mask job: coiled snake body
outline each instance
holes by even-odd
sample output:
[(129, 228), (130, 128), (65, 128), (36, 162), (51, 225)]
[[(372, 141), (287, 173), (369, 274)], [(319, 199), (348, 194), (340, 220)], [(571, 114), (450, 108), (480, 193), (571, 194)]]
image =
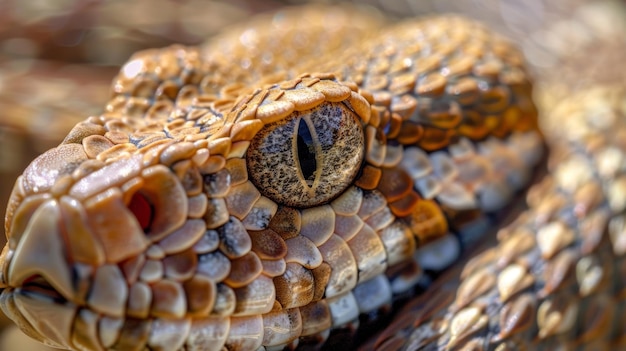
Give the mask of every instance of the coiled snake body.
[[(383, 27), (381, 18), (360, 10), (310, 7), (290, 10), (229, 30), (200, 47), (176, 47), (140, 52), (124, 65), (112, 85), (113, 96), (102, 114), (79, 123), (60, 145), (37, 158), (17, 181), (6, 214), (7, 245), (2, 252), (1, 308), (29, 335), (47, 344), (74, 350), (266, 350), (322, 345), (332, 330), (357, 327), (359, 316), (387, 308), (396, 297), (427, 281), (427, 274), (440, 272), (478, 242), (487, 241), (495, 217), (528, 182), (544, 150), (523, 57), (512, 44), (474, 22), (458, 17), (434, 17)], [(625, 251), (623, 220), (625, 182), (617, 162), (623, 162), (623, 94), (599, 91), (579, 103), (603, 101), (609, 112), (603, 115), (557, 110), (555, 120), (566, 113), (568, 126), (552, 160), (554, 176), (543, 181), (528, 195), (531, 208), (497, 236), (500, 241), (434, 286), (370, 346), (391, 349), (487, 349), (548, 348), (557, 343), (577, 347), (624, 347)]]

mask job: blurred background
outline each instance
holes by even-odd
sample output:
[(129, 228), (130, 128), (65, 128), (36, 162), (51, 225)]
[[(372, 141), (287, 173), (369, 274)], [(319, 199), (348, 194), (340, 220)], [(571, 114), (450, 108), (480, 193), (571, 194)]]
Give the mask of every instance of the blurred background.
[[(34, 157), (59, 143), (74, 124), (91, 115), (99, 114), (108, 99), (108, 85), (120, 66), (137, 50), (179, 43), (190, 45), (199, 44), (232, 23), (245, 21), (254, 14), (274, 10), (284, 6), (316, 1), (264, 1), (242, 0), (230, 1), (184, 0), (29, 0), (0, 0), (0, 213), (4, 211), (14, 180)], [(623, 69), (626, 56), (626, 1), (620, 0), (379, 0), (355, 1), (359, 5), (370, 6), (395, 19), (441, 12), (457, 12), (483, 21), (518, 43), (522, 48), (536, 76), (542, 77), (536, 89), (539, 103), (548, 105), (574, 86), (584, 86), (590, 82), (614, 79), (614, 69)], [(29, 340), (0, 314), (0, 351), (18, 350), (37, 351), (52, 350)], [(0, 235), (0, 244), (4, 245), (4, 235)], [(578, 69), (586, 74), (577, 75)]]

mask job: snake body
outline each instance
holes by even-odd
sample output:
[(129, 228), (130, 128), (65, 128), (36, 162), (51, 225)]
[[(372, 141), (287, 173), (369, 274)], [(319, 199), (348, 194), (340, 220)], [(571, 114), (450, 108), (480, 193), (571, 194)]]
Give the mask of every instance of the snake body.
[[(424, 271), (439, 272), (459, 258), (460, 252), (485, 238), (494, 214), (500, 212), (528, 182), (543, 150), (530, 83), (521, 55), (513, 45), (475, 22), (450, 15), (387, 25), (376, 15), (353, 9), (308, 7), (285, 11), (229, 30), (199, 47), (176, 46), (137, 53), (124, 65), (112, 85), (112, 96), (103, 113), (78, 124), (59, 146), (39, 156), (16, 182), (6, 215), (7, 246), (3, 249), (0, 305), (25, 333), (47, 344), (73, 350), (267, 350), (323, 344), (332, 329), (357, 327), (359, 315), (377, 312), (424, 279)], [(571, 133), (573, 155), (562, 156), (563, 177), (545, 181), (530, 196), (535, 216), (523, 216), (501, 235), (501, 245), (475, 258), (458, 278), (451, 278), (409, 307), (422, 312), (417, 327), (401, 322), (378, 339), (377, 347), (437, 348), (476, 347), (506, 349), (530, 340), (550, 346), (565, 333), (620, 346), (619, 313), (598, 315), (610, 331), (590, 335), (583, 326), (572, 331), (559, 323), (560, 296), (589, 295), (580, 311), (594, 311), (612, 304), (623, 307), (623, 285), (609, 281), (624, 275), (624, 237), (620, 222), (622, 183), (619, 170), (595, 165), (596, 153)], [(615, 133), (605, 144), (617, 144), (622, 122), (617, 118), (596, 130)], [(589, 170), (569, 182), (569, 167)], [(561, 195), (543, 201), (541, 190)], [(618, 108), (621, 95), (613, 94), (610, 101)], [(573, 282), (569, 272), (575, 264), (578, 274)], [(581, 116), (579, 124), (593, 123)]]
[(549, 140), (553, 140), (548, 176), (532, 188), (527, 197), (529, 208), (467, 261), (459, 265), (435, 286), (405, 309), (391, 326), (367, 347), (385, 350), (437, 350), (441, 349), (510, 350), (528, 349), (537, 350), (567, 349), (576, 350), (622, 350), (626, 348), (625, 257), (626, 244), (624, 231), (625, 185), (623, 162), (608, 158), (624, 156), (624, 145), (620, 141), (626, 119), (624, 104), (625, 91), (622, 85), (588, 88), (567, 98), (545, 118)]

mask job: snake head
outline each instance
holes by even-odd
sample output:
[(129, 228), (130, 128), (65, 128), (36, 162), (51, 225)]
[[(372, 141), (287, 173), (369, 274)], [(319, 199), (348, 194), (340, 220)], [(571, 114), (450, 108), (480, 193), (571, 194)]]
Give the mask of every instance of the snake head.
[[(364, 148), (363, 120), (369, 118), (369, 103), (349, 87), (327, 79), (304, 77), (283, 95), (283, 100), (271, 100), (282, 87), (274, 86), (233, 107), (226, 116), (216, 116), (175, 128), (173, 123), (153, 132), (154, 122), (107, 115), (92, 117), (77, 125), (60, 145), (35, 159), (17, 180), (8, 207), (5, 225), (8, 241), (1, 254), (0, 303), (4, 312), (30, 336), (53, 347), (99, 349), (133, 341), (124, 337), (125, 333), (143, 333), (148, 339), (167, 333), (188, 336), (194, 323), (211, 326), (216, 333), (223, 336), (231, 315), (257, 316), (273, 309), (276, 296), (291, 296), (289, 287), (277, 292), (270, 273), (261, 275), (262, 260), (283, 262), (289, 243), (267, 229), (281, 207), (302, 209), (325, 205), (344, 193), (361, 170)], [(257, 118), (244, 118), (252, 107)], [(256, 98), (266, 99), (258, 104), (250, 102)], [(260, 173), (248, 178), (250, 170)], [(153, 346), (162, 341), (151, 340)]]

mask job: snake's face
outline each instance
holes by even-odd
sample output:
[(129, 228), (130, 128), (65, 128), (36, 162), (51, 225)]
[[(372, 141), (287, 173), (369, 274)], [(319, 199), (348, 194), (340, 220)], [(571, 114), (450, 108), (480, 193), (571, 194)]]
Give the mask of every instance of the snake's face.
[[(1, 296), (3, 309), (27, 334), (52, 346), (74, 348), (79, 344), (106, 340), (104, 335), (77, 335), (78, 323), (93, 323), (87, 326), (93, 333), (94, 323), (122, 323), (130, 315), (141, 318), (143, 310), (159, 299), (151, 294), (148, 284), (136, 285), (141, 274), (144, 280), (159, 285), (164, 274), (171, 275), (193, 263), (191, 246), (205, 230), (204, 221), (191, 219), (195, 201), (184, 179), (178, 177), (174, 168), (165, 166), (159, 157), (146, 161), (150, 156), (140, 153), (126, 153), (112, 157), (106, 163), (90, 157), (94, 145), (88, 139), (98, 142), (106, 140), (104, 136), (93, 134), (84, 138), (82, 143), (65, 143), (37, 158), (17, 181), (7, 215), (8, 243), (2, 254), (2, 280), (5, 288)], [(169, 144), (169, 151), (178, 152), (183, 144), (174, 142)], [(173, 302), (164, 296), (162, 303)], [(179, 304), (168, 308), (181, 310)], [(191, 170), (181, 170), (188, 176)], [(133, 307), (133, 302), (144, 305)]]
[[(2, 308), (28, 335), (55, 347), (96, 349), (98, 344), (109, 346), (125, 342), (124, 333), (156, 334), (167, 329), (187, 331), (193, 318), (225, 326), (230, 315), (246, 316), (270, 312), (277, 301), (286, 307), (300, 306), (320, 297), (346, 292), (355, 285), (358, 273), (354, 262), (348, 271), (330, 273), (324, 256), (335, 249), (318, 249), (336, 235), (337, 216), (355, 218), (364, 194), (353, 182), (362, 177), (368, 133), (369, 103), (347, 87), (331, 81), (322, 81), (340, 90), (326, 95), (310, 88), (290, 90), (295, 102), (308, 98), (308, 106), (293, 104), (290, 111), (271, 112), (266, 119), (236, 119), (249, 105), (236, 106), (230, 116), (213, 120), (215, 125), (194, 126), (176, 139), (177, 129), (148, 132), (149, 123), (116, 117), (93, 117), (77, 126), (61, 145), (33, 161), (16, 183), (5, 220), (8, 243), (2, 252)], [(264, 105), (280, 105), (274, 100)], [(321, 80), (306, 78), (313, 84)]]

